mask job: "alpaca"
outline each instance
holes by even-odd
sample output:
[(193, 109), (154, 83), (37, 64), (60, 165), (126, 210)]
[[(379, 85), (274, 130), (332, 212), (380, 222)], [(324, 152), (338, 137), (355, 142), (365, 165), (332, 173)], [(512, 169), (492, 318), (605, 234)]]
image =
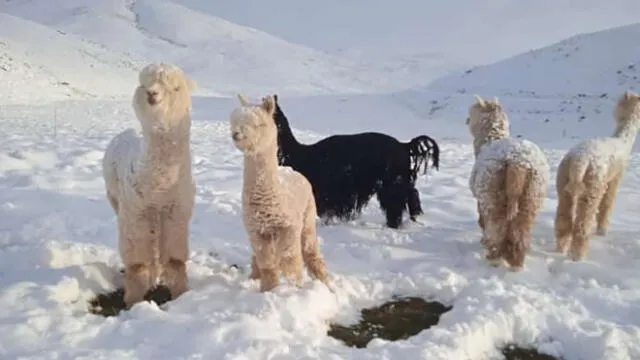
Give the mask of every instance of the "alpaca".
[(386, 134), (372, 132), (344, 135), (332, 135), (313, 144), (300, 144), (294, 136), (287, 118), (278, 104), (277, 95), (273, 95), (276, 103), (275, 120), (278, 127), (278, 152), (280, 165), (289, 166), (303, 174), (312, 184), (319, 215), (327, 222), (335, 218), (347, 221), (357, 217), (373, 195), (376, 194), (381, 208), (385, 213), (387, 227), (397, 228), (402, 224), (403, 215), (408, 208), (410, 219), (416, 223), (418, 216), (423, 214), (419, 194), (415, 186), (419, 170), (423, 166), (425, 174), (431, 159), (434, 168), (439, 169), (439, 146), (433, 139), (425, 135), (415, 137), (408, 143), (404, 143)]
[(188, 232), (195, 199), (195, 185), (192, 178), (190, 144), (190, 125), (191, 94), (196, 85), (178, 66), (164, 63), (151, 63), (139, 72), (139, 86), (135, 89), (132, 104), (142, 130), (142, 139), (137, 136), (134, 129), (125, 130), (112, 139), (105, 152), (102, 164), (107, 198), (117, 216), (119, 252), (125, 266), (124, 299), (127, 308), (142, 300), (147, 293), (160, 284), (168, 289), (174, 299), (189, 289), (185, 263), (188, 257)]
[(276, 104), (272, 96), (264, 97), (261, 104), (250, 104), (244, 96), (238, 95), (241, 105), (232, 111), (229, 118), (232, 139), (234, 144), (244, 155), (243, 191), (242, 196), (244, 226), (248, 234), (253, 251), (250, 279), (260, 279), (260, 292), (269, 291), (278, 285), (280, 272), (297, 285), (301, 284), (303, 262), (311, 276), (319, 280), (329, 287), (325, 262), (319, 250), (316, 231), (316, 207), (310, 183), (303, 175), (289, 167), (279, 167), (277, 156), (277, 128), (273, 118)]
[(619, 99), (614, 110), (615, 131), (612, 136), (590, 139), (580, 142), (568, 151), (559, 164), (556, 180), (556, 188), (558, 201), (555, 222), (556, 250), (564, 254), (569, 250), (571, 259), (575, 261), (583, 260), (588, 250), (589, 236), (595, 217), (596, 234), (602, 236), (606, 234), (611, 213), (616, 194), (626, 168), (626, 164), (640, 126), (640, 95), (627, 91)]
[(467, 122), (473, 140), (475, 161), (469, 180), (470, 190), (477, 201), (478, 223), (483, 233), (482, 240), (486, 253), (486, 258), (492, 266), (499, 266), (503, 259), (509, 264), (510, 270), (515, 271), (521, 270), (531, 241), (531, 231), (536, 218), (546, 196), (546, 191), (549, 178), (549, 166), (545, 156), (537, 145), (528, 140), (511, 138), (508, 119), (497, 99), (486, 101), (476, 95), (477, 102), (470, 107)]

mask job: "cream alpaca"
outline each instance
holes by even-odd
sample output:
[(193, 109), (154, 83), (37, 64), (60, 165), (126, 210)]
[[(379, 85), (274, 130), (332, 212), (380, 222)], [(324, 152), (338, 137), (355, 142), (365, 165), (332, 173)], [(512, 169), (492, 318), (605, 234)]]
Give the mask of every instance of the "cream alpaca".
[(478, 214), (479, 218), (478, 223), (483, 232), (482, 242), (486, 251), (486, 257), (493, 266), (498, 266), (504, 258), (510, 266), (511, 270), (518, 271), (523, 267), (526, 254), (530, 244), (532, 227), (546, 195), (546, 190), (549, 179), (549, 168), (546, 158), (538, 146), (527, 140), (511, 138), (509, 132), (509, 121), (497, 99), (486, 101), (476, 95), (477, 102), (470, 107), (467, 122), (470, 132), (473, 137), (475, 162), (469, 180), (470, 189), (477, 200)]
[(565, 254), (569, 249), (571, 259), (577, 261), (583, 259), (588, 251), (589, 235), (595, 219), (598, 235), (605, 235), (616, 194), (625, 170), (627, 161), (640, 126), (640, 98), (637, 94), (626, 91), (618, 101), (614, 111), (615, 129), (613, 136), (586, 140), (576, 145), (568, 151), (559, 164), (556, 181), (558, 202), (555, 221), (556, 250)]
[(243, 221), (253, 249), (251, 279), (260, 279), (260, 291), (269, 291), (278, 285), (280, 272), (300, 286), (302, 278), (303, 262), (312, 276), (329, 286), (326, 267), (318, 246), (316, 230), (316, 207), (311, 186), (304, 176), (288, 167), (279, 167), (277, 159), (277, 129), (273, 117), (275, 102), (272, 96), (264, 97), (261, 104), (250, 104), (243, 96), (237, 95), (242, 106), (233, 110), (229, 119), (233, 142), (238, 149), (244, 153), (243, 200)]
[(125, 290), (124, 301), (128, 307), (142, 300), (145, 294), (155, 286), (161, 284), (168, 287), (173, 299), (189, 289), (185, 263), (188, 257), (188, 232), (194, 204), (195, 189), (191, 171), (190, 138), (190, 120), (191, 93), (196, 85), (175, 65), (161, 63), (147, 65), (139, 74), (139, 84), (133, 96), (133, 107), (142, 129), (142, 140), (132, 128), (117, 135), (107, 147), (103, 160), (103, 172), (108, 200), (117, 215), (119, 251), (125, 266)]

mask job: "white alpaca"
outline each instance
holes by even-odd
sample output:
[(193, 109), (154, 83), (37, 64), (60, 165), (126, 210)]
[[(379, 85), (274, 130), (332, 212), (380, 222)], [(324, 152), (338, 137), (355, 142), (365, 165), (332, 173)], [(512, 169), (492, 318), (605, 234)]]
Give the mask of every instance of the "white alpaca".
[(556, 186), (558, 202), (555, 221), (556, 250), (565, 254), (569, 249), (572, 260), (578, 261), (584, 258), (588, 249), (589, 233), (596, 217), (597, 235), (606, 235), (608, 224), (616, 194), (624, 173), (629, 155), (640, 127), (640, 95), (627, 91), (618, 101), (614, 110), (615, 130), (612, 136), (586, 140), (576, 145), (568, 151), (559, 164), (556, 181)]
[(509, 131), (509, 121), (497, 99), (487, 102), (476, 95), (477, 102), (470, 107), (467, 123), (474, 140), (474, 151), (475, 161), (469, 180), (470, 189), (477, 200), (478, 214), (478, 223), (483, 232), (482, 242), (485, 248), (487, 260), (494, 266), (499, 265), (504, 258), (510, 266), (510, 270), (517, 271), (522, 268), (531, 239), (531, 231), (536, 218), (546, 196), (546, 190), (549, 179), (549, 166), (545, 156), (537, 145), (530, 141), (511, 138)]
[(302, 278), (303, 262), (312, 276), (329, 286), (326, 267), (318, 246), (316, 230), (316, 207), (311, 185), (305, 177), (289, 167), (279, 167), (277, 157), (277, 128), (273, 118), (275, 102), (272, 96), (265, 97), (260, 104), (250, 104), (243, 96), (238, 95), (241, 106), (232, 111), (229, 118), (232, 137), (235, 146), (244, 153), (244, 167), (242, 200), (243, 204), (243, 221), (253, 249), (251, 279), (260, 279), (260, 292), (269, 291), (278, 285), (280, 272), (299, 285)]
[(119, 251), (125, 266), (124, 300), (127, 308), (142, 300), (146, 293), (157, 285), (164, 285), (169, 289), (173, 299), (189, 289), (185, 264), (189, 253), (188, 239), (189, 223), (193, 212), (195, 189), (191, 168), (190, 139), (190, 125), (191, 94), (196, 84), (187, 77), (179, 67), (164, 63), (154, 63), (143, 68), (139, 74), (139, 84), (133, 96), (133, 107), (142, 129), (142, 140), (132, 128), (115, 136), (106, 149), (103, 160), (103, 173), (108, 199), (117, 216)]

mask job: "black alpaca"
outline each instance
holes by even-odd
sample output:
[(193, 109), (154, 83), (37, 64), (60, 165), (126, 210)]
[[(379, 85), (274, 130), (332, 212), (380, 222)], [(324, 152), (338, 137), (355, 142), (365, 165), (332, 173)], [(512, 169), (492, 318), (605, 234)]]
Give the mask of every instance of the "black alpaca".
[(430, 159), (434, 168), (439, 169), (439, 146), (433, 139), (425, 135), (415, 137), (408, 143), (403, 143), (386, 134), (371, 132), (347, 135), (334, 135), (321, 140), (314, 144), (302, 144), (297, 141), (292, 132), (288, 120), (282, 111), (275, 95), (276, 107), (274, 118), (278, 128), (278, 156), (280, 165), (289, 166), (306, 176), (312, 185), (318, 213), (324, 219), (338, 218), (342, 220), (350, 220), (356, 218), (375, 192), (382, 210), (386, 213), (386, 225), (391, 228), (398, 228), (402, 222), (404, 212), (408, 209), (411, 220), (416, 221), (417, 216), (423, 214), (418, 191), (414, 186), (421, 166), (426, 174)]

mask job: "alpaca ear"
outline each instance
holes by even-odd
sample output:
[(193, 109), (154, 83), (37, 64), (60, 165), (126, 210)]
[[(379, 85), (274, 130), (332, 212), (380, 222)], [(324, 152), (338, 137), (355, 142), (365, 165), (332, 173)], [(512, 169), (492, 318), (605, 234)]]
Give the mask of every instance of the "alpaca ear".
[(190, 78), (187, 78), (187, 84), (189, 91), (193, 92), (199, 88), (199, 86), (196, 81)]
[(493, 102), (495, 105), (499, 105), (499, 100), (495, 95), (493, 98)]
[(241, 94), (236, 94), (236, 98), (237, 97), (239, 101), (242, 106), (248, 106), (249, 104), (249, 102), (246, 97)]
[(483, 108), (484, 108), (486, 104), (485, 105), (485, 101), (479, 96), (480, 95), (474, 94), (474, 97), (479, 105)]
[(274, 103), (278, 104), (277, 103), (278, 101), (278, 96), (277, 94), (273, 94)]
[(623, 96), (624, 100), (628, 100), (634, 97), (638, 97), (639, 96), (635, 93), (629, 90), (626, 90)]
[(273, 114), (275, 112), (275, 108), (276, 106), (274, 98), (272, 95), (267, 95), (269, 96), (264, 97), (262, 106), (265, 111), (269, 114)]

